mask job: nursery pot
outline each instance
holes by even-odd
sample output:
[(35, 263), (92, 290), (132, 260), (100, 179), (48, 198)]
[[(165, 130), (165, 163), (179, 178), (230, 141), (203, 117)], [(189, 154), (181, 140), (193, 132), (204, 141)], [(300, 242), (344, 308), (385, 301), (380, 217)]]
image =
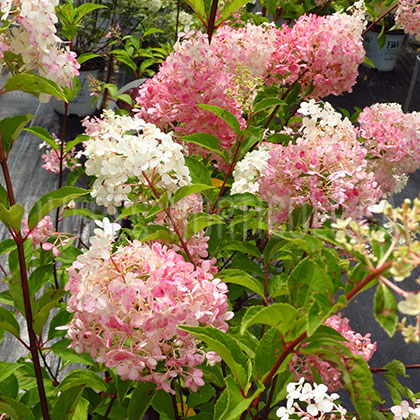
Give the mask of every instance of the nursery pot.
[[(69, 115), (73, 114), (82, 117), (94, 114), (99, 106), (99, 101), (92, 105), (93, 98), (89, 89), (89, 77), (101, 80), (102, 78), (105, 65), (105, 60), (102, 56), (88, 61), (81, 66), (79, 78), (81, 83), (81, 88), (76, 98), (70, 102), (68, 110)], [(64, 102), (53, 97), (53, 106), (55, 111), (63, 115), (65, 112)]]
[[(385, 33), (385, 45), (379, 50), (378, 41), (379, 33), (370, 29), (364, 36), (364, 47), (366, 52), (366, 56), (372, 61), (377, 70), (385, 72), (393, 70), (397, 61), (399, 53), (404, 37), (404, 32), (396, 31)], [(366, 66), (370, 66), (367, 63), (362, 63)]]

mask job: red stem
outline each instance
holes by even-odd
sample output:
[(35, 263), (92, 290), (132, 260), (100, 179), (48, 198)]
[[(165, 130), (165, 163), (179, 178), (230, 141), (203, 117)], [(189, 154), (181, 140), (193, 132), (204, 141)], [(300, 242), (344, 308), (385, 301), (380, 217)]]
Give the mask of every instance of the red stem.
[(215, 28), (215, 24), (217, 9), (219, 0), (213, 0), (212, 3), (209, 20), (208, 22), (207, 31), (209, 43), (210, 45)]
[[(25, 316), (29, 339), (30, 344), (29, 348), (32, 358), (35, 374), (43, 419), (45, 420), (49, 420), (49, 416), (48, 405), (45, 392), (41, 367), (39, 358), (37, 338), (33, 328), (32, 310), (31, 306), (26, 264), (23, 244), (25, 240), (23, 238), (20, 232), (16, 232), (14, 237), (17, 247), (22, 293), (24, 302)], [(16, 204), (6, 157), (3, 146), (1, 134), (0, 132), (0, 161), (7, 189), (10, 206), (12, 206)]]

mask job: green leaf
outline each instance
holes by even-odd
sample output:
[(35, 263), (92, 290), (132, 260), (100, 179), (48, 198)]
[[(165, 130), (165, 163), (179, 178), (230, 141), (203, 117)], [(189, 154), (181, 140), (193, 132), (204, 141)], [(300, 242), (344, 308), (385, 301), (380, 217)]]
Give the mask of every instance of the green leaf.
[(21, 223), (24, 212), (24, 209), (20, 203), (15, 204), (8, 210), (4, 205), (0, 203), (0, 219), (6, 227), (11, 228), (16, 232), (19, 232), (21, 228)]
[(199, 107), (210, 112), (211, 112), (227, 123), (232, 129), (235, 133), (235, 134), (239, 136), (241, 131), (239, 122), (235, 116), (233, 114), (226, 110), (217, 106), (205, 104), (200, 104)]
[(247, 398), (244, 397), (233, 377), (230, 375), (225, 378), (226, 385), (225, 389), (217, 401), (214, 413), (213, 420), (236, 420), (240, 418), (242, 413), (251, 405), (254, 400), (262, 391), (264, 387), (261, 382), (257, 382), (257, 386), (253, 394)]
[(398, 320), (398, 316), (397, 303), (395, 297), (388, 287), (381, 283), (379, 283), (376, 290), (374, 300), (374, 314), (375, 318), (388, 334), (391, 338), (394, 334), (397, 326)]
[(71, 371), (64, 379), (60, 384), (55, 390), (56, 393), (62, 392), (71, 389), (75, 387), (84, 386), (91, 388), (97, 391), (107, 392), (107, 386), (103, 378), (93, 372), (89, 370), (83, 370), (77, 369)]
[(202, 0), (186, 0), (186, 1), (194, 11), (197, 15), (199, 17), (206, 23), (207, 23), (206, 11), (204, 1)]
[(22, 131), (24, 126), (35, 117), (31, 114), (27, 114), (25, 115), (20, 115), (4, 119), (0, 121), (0, 128), (1, 132), (4, 151), (7, 156), (13, 144), (16, 140)]
[(88, 419), (88, 411), (90, 402), (83, 398), (81, 396), (76, 407), (74, 413), (72, 417), (72, 420), (84, 420)]
[(143, 203), (137, 203), (133, 205), (124, 209), (116, 220), (117, 221), (130, 216), (140, 214), (150, 210), (151, 209), (151, 205)]
[(86, 387), (82, 384), (69, 389), (62, 392), (55, 404), (52, 411), (51, 416), (51, 420), (72, 420), (82, 394), (85, 388)]
[(18, 363), (11, 363), (0, 361), (0, 382), (4, 381), (6, 379), (15, 372), (15, 371), (21, 367)]
[(86, 365), (90, 365), (94, 364), (93, 360), (89, 355), (85, 353), (81, 354), (76, 353), (73, 349), (67, 347), (71, 344), (69, 339), (63, 339), (52, 345), (51, 349), (53, 353), (62, 358), (65, 364), (72, 363), (78, 363)]
[(247, 288), (253, 292), (260, 296), (264, 296), (264, 291), (262, 283), (251, 275), (242, 270), (236, 269), (228, 269), (218, 273), (220, 277), (224, 282), (240, 285)]
[(184, 232), (185, 238), (186, 240), (190, 239), (193, 235), (201, 230), (206, 228), (212, 225), (219, 224), (223, 224), (223, 220), (219, 216), (202, 213), (198, 217), (194, 217), (187, 225)]
[(176, 418), (173, 407), (172, 400), (168, 393), (162, 390), (156, 392), (155, 396), (152, 401), (152, 407), (161, 415), (159, 419), (166, 419), (171, 420)]
[(255, 352), (254, 367), (255, 374), (257, 378), (262, 380), (267, 373), (271, 370), (278, 358), (278, 356), (283, 350), (283, 344), (280, 333), (274, 328), (271, 328), (267, 331), (266, 331), (263, 337), (260, 341), (257, 347)]
[(231, 240), (221, 245), (217, 250), (219, 252), (223, 250), (226, 251), (236, 251), (248, 254), (257, 258), (257, 259), (261, 257), (261, 253), (258, 248), (254, 245), (248, 242), (244, 242), (235, 240)]
[(42, 77), (38, 75), (26, 73), (19, 73), (14, 76), (10, 77), (7, 81), (5, 87), (6, 91), (12, 91), (19, 90), (33, 95), (37, 97), (42, 93), (53, 96), (64, 101), (67, 99), (62, 89), (54, 82), (46, 78)]
[(0, 396), (0, 413), (6, 413), (11, 419), (16, 420), (36, 420), (31, 410), (22, 403), (11, 398), (4, 396)]
[(4, 329), (12, 334), (17, 337), (20, 337), (20, 327), (12, 311), (7, 309), (2, 306), (0, 306), (0, 328)]
[(257, 306), (249, 307), (242, 318), (241, 327), (241, 334), (251, 326), (257, 324), (262, 324), (269, 325), (275, 328), (285, 336), (294, 329), (298, 316), (298, 312), (295, 308), (288, 304), (282, 303), (275, 303), (266, 307)]
[(52, 338), (59, 337), (66, 335), (67, 331), (65, 330), (56, 330), (56, 327), (60, 327), (69, 324), (72, 318), (73, 318), (73, 314), (69, 312), (64, 308), (62, 308), (55, 314), (51, 321), (49, 325), (48, 336), (48, 340), (51, 340)]
[[(96, 58), (101, 57), (100, 55), (88, 52), (80, 54), (77, 58), (77, 62), (81, 65), (86, 62), (92, 59)], [(65, 101), (65, 98), (64, 99)]]
[(37, 126), (33, 126), (33, 127), (26, 128), (25, 131), (29, 132), (37, 136), (47, 143), (50, 147), (57, 151), (58, 151), (59, 147), (59, 146), (54, 140), (47, 130), (45, 128)]
[(226, 162), (226, 157), (221, 150), (223, 150), (223, 146), (220, 140), (216, 137), (210, 134), (206, 133), (195, 133), (190, 135), (182, 137), (182, 139), (190, 143), (196, 144), (203, 147), (208, 150), (209, 150), (223, 158)]
[(248, 364), (247, 358), (233, 338), (217, 329), (208, 327), (197, 327), (183, 326), (179, 325), (178, 328), (183, 330), (189, 332), (201, 340), (205, 342), (209, 349), (216, 352), (224, 361), (231, 370), (234, 376), (240, 385), (242, 389), (246, 389), (249, 375)]
[[(226, 2), (222, 10), (222, 21), (226, 20), (228, 18), (239, 9), (244, 5), (248, 3), (250, 1), (248, 0), (231, 0)], [(219, 22), (218, 20), (217, 25), (221, 23), (221, 21)]]
[(66, 154), (68, 152), (77, 145), (84, 141), (88, 140), (90, 137), (86, 135), (79, 135), (74, 139), (65, 143), (65, 150)]
[(56, 289), (50, 289), (46, 290), (44, 294), (39, 298), (38, 303), (38, 309), (33, 318), (33, 329), (37, 335), (41, 335), (44, 325), (47, 320), (51, 310), (62, 297), (66, 295), (67, 291)]
[(57, 190), (50, 192), (46, 194), (38, 200), (32, 208), (29, 214), (28, 219), (28, 224), (29, 230), (36, 226), (38, 222), (44, 218), (50, 212), (58, 207), (67, 203), (74, 199), (87, 194), (89, 191), (80, 188), (68, 186), (64, 186)]
[(50, 265), (44, 265), (37, 268), (32, 272), (28, 280), (29, 286), (29, 292), (31, 296), (34, 296), (36, 292), (40, 290), (49, 280), (54, 280), (53, 271), (53, 267), (50, 263)]
[(211, 180), (211, 174), (208, 168), (201, 162), (197, 158), (190, 156), (185, 156), (185, 164), (189, 169), (189, 173), (193, 183), (201, 184), (212, 185)]
[(156, 384), (149, 382), (139, 382), (136, 388), (132, 394), (130, 402), (128, 409), (128, 420), (142, 420), (156, 393)]
[(329, 291), (331, 281), (323, 268), (315, 261), (308, 257), (307, 257), (298, 264), (289, 277), (289, 284), (291, 300), (296, 307), (308, 306), (312, 304), (316, 297), (324, 295), (325, 299), (323, 302), (327, 304), (326, 310), (333, 305), (328, 302), (328, 289)]
[(274, 97), (268, 97), (263, 99), (254, 105), (253, 110), (254, 113), (257, 113), (262, 110), (276, 106), (280, 105), (287, 106), (287, 103), (282, 100), (282, 99)]
[(297, 232), (286, 232), (276, 231), (275, 235), (284, 239), (294, 244), (303, 250), (307, 253), (317, 253), (321, 251), (324, 247), (323, 242), (319, 239), (309, 234)]
[(0, 255), (4, 255), (4, 254), (16, 249), (16, 243), (13, 239), (9, 238), (8, 238), (0, 242)]
[(94, 220), (101, 220), (105, 217), (102, 213), (98, 212), (94, 212), (88, 209), (84, 208), (73, 208), (75, 209), (66, 208), (63, 213), (63, 217), (69, 217), (74, 215), (78, 215)]
[(192, 194), (216, 188), (217, 187), (212, 187), (211, 185), (201, 184), (191, 184), (182, 187), (175, 192), (172, 200), (173, 204), (177, 203), (179, 201), (183, 198)]
[(79, 23), (85, 15), (95, 10), (100, 9), (107, 8), (105, 7), (107, 6), (98, 4), (90, 3), (86, 3), (81, 5), (75, 10), (74, 21), (73, 23)]

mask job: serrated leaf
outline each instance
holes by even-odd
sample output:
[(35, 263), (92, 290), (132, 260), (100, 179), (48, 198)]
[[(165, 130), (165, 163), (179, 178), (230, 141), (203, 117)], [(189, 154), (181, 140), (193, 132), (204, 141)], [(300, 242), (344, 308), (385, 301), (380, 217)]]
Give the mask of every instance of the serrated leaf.
[(56, 327), (60, 327), (69, 324), (72, 318), (73, 318), (73, 314), (69, 312), (64, 308), (61, 308), (53, 317), (49, 325), (48, 336), (48, 340), (51, 340), (53, 338), (62, 336), (66, 335), (67, 331), (65, 330), (56, 330)]
[(216, 23), (218, 26), (220, 23), (228, 18), (239, 9), (243, 6), (249, 2), (249, 0), (231, 0), (225, 2), (221, 13), (222, 15), (222, 19)]
[(185, 165), (188, 167), (190, 176), (192, 180), (192, 182), (201, 184), (212, 185), (211, 180), (211, 174), (208, 168), (201, 162), (197, 158), (190, 156), (185, 156)]
[(221, 245), (217, 250), (218, 251), (223, 251), (221, 250), (230, 251), (236, 251), (248, 254), (249, 255), (253, 256), (258, 259), (259, 258), (261, 258), (261, 253), (258, 248), (254, 245), (248, 242), (244, 242), (235, 240), (231, 240)]
[(88, 419), (88, 411), (90, 402), (84, 398), (80, 397), (72, 417), (72, 420), (84, 420)]
[(9, 238), (8, 238), (0, 242), (0, 255), (4, 255), (4, 254), (16, 249), (16, 243), (13, 239)]
[(56, 402), (51, 413), (51, 420), (72, 420), (74, 415), (80, 398), (85, 388), (86, 387), (82, 384), (69, 389), (62, 392)]
[(226, 161), (226, 157), (221, 150), (223, 150), (223, 146), (220, 140), (216, 137), (210, 134), (206, 133), (195, 133), (181, 138), (186, 141), (200, 146), (215, 153), (221, 157)]
[(264, 291), (262, 283), (249, 274), (244, 271), (237, 269), (228, 269), (218, 273), (223, 281), (227, 283), (231, 283), (243, 286), (260, 296), (264, 296)]
[(107, 8), (105, 7), (107, 6), (98, 4), (90, 3), (84, 3), (86, 4), (82, 4), (75, 10), (74, 21), (73, 23), (79, 23), (85, 15), (95, 10), (100, 9)]
[(202, 184), (191, 184), (182, 187), (175, 192), (172, 200), (173, 204), (175, 204), (183, 198), (193, 194), (212, 189), (214, 189), (215, 188), (210, 185)]
[(44, 294), (40, 297), (38, 301), (38, 309), (33, 317), (33, 329), (37, 335), (41, 335), (44, 325), (47, 320), (51, 310), (62, 297), (66, 295), (67, 291), (56, 289), (47, 289)]
[(54, 280), (53, 271), (53, 267), (50, 263), (50, 265), (44, 265), (37, 268), (31, 273), (28, 280), (29, 286), (29, 292), (31, 296), (34, 296), (36, 292), (40, 290), (49, 280)]
[(254, 366), (254, 370), (257, 378), (262, 380), (264, 376), (271, 370), (278, 358), (278, 356), (283, 350), (283, 345), (280, 333), (274, 328), (270, 328), (264, 335), (260, 341), (256, 349), (255, 353)]
[(189, 221), (184, 231), (185, 239), (187, 240), (191, 238), (194, 234), (210, 226), (217, 224), (223, 224), (223, 221), (216, 215), (205, 214), (203, 213)]
[(73, 349), (67, 347), (71, 344), (69, 339), (63, 339), (52, 345), (51, 349), (53, 353), (59, 356), (63, 359), (63, 362), (72, 363), (80, 363), (86, 365), (90, 365), (94, 364), (93, 360), (88, 354), (84, 353), (80, 354), (76, 353)]
[(7, 156), (13, 144), (18, 137), (22, 131), (25, 125), (35, 117), (31, 114), (27, 114), (25, 115), (20, 115), (4, 119), (0, 121), (0, 128), (1, 132), (4, 151)]
[(20, 337), (20, 327), (12, 311), (7, 309), (2, 306), (0, 306), (0, 328), (5, 330), (17, 337)]
[(31, 410), (22, 403), (12, 398), (4, 396), (0, 396), (0, 412), (7, 414), (11, 419), (16, 420), (36, 420)]
[(254, 114), (262, 110), (276, 106), (281, 105), (287, 106), (287, 103), (282, 100), (282, 99), (274, 97), (268, 97), (263, 99), (254, 105), (253, 110)]
[(77, 145), (84, 141), (88, 140), (90, 137), (86, 135), (78, 135), (76, 138), (70, 141), (67, 141), (65, 144), (65, 152), (68, 152)]
[(139, 382), (132, 394), (130, 402), (128, 409), (128, 420), (142, 420), (156, 393), (156, 384), (149, 382)]
[(107, 392), (107, 386), (104, 379), (95, 373), (89, 370), (83, 370), (77, 369), (71, 371), (63, 380), (60, 384), (55, 390), (56, 393), (62, 392), (71, 389), (75, 387), (85, 386), (93, 389), (97, 391)]
[(54, 82), (46, 78), (42, 77), (38, 75), (26, 73), (19, 73), (9, 78), (6, 83), (5, 87), (6, 91), (12, 91), (19, 90), (33, 95), (37, 97), (42, 93), (53, 96), (64, 101), (67, 99), (62, 89)]
[(246, 368), (248, 364), (247, 358), (233, 338), (217, 329), (206, 327), (197, 327), (183, 326), (179, 325), (178, 328), (183, 330), (189, 332), (201, 340), (205, 342), (209, 349), (216, 352), (224, 361), (231, 370), (234, 376), (244, 390), (245, 389), (248, 381), (249, 373)]
[(97, 54), (91, 53), (86, 52), (81, 54), (77, 57), (77, 62), (81, 65), (86, 62), (92, 59), (96, 58), (101, 57), (101, 56)]
[(243, 316), (241, 324), (241, 334), (251, 326), (257, 324), (263, 324), (271, 326), (275, 328), (285, 336), (291, 331), (292, 331), (298, 318), (298, 313), (296, 309), (289, 304), (281, 303), (275, 303), (266, 307), (258, 306), (249, 307)]
[(18, 369), (22, 366), (16, 363), (11, 363), (0, 361), (0, 382), (4, 381), (6, 379), (11, 375)]
[(239, 136), (241, 131), (239, 122), (235, 116), (233, 114), (226, 110), (220, 107), (213, 105), (203, 104), (199, 104), (198, 106), (203, 109), (213, 113), (213, 114), (217, 116), (224, 121), (231, 127), (235, 134)]
[(23, 215), (25, 211), (20, 203), (13, 205), (10, 209), (6, 208), (3, 204), (0, 203), (0, 219), (6, 227), (11, 228), (16, 232), (19, 232), (21, 228), (21, 223)]
[(36, 226), (38, 222), (44, 218), (50, 212), (58, 207), (67, 203), (74, 199), (87, 194), (89, 191), (80, 188), (68, 186), (64, 186), (57, 190), (50, 192), (46, 194), (37, 201), (32, 208), (29, 214), (28, 219), (28, 224), (29, 230)]
[(42, 127), (37, 126), (33, 126), (33, 127), (26, 128), (25, 131), (29, 132), (37, 136), (47, 143), (51, 148), (57, 151), (58, 151), (59, 147), (59, 146), (54, 140), (46, 129)]
[[(122, 211), (120, 215), (116, 220), (117, 221), (130, 216), (133, 215), (143, 213), (150, 210), (152, 206), (148, 204), (142, 203), (137, 203), (132, 206), (126, 208)], [(161, 211), (160, 208), (159, 211)]]
[(206, 23), (207, 23), (206, 12), (205, 5), (203, 0), (186, 0), (186, 1), (194, 11), (197, 15), (199, 17)]
[(388, 334), (391, 338), (394, 334), (398, 323), (398, 315), (397, 302), (394, 295), (388, 288), (388, 287), (381, 283), (379, 283), (377, 287), (375, 292), (374, 303), (374, 316), (377, 321)]

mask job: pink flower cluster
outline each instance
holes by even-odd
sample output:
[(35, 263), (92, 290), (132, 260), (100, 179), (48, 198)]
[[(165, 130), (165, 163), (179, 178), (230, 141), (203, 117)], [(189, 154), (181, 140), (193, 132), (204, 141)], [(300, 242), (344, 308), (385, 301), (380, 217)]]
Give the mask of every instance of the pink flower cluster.
[(369, 165), (382, 189), (385, 194), (390, 195), (401, 190), (405, 186), (406, 174), (416, 171), (420, 166), (420, 141), (420, 113), (416, 112), (409, 114), (404, 114), (399, 104), (391, 103), (389, 104), (376, 104), (365, 108), (358, 118), (360, 126), (359, 134), (365, 139), (364, 146), (367, 150), (370, 158)]
[[(197, 104), (207, 104), (221, 107), (233, 113), (243, 124), (241, 107), (232, 93), (236, 87), (234, 77), (238, 64), (250, 71), (251, 78), (263, 75), (267, 61), (274, 49), (275, 32), (268, 26), (248, 25), (244, 28), (236, 29), (222, 26), (214, 35), (210, 46), (207, 37), (202, 33), (187, 34), (182, 41), (176, 43), (174, 52), (170, 54), (156, 75), (141, 86), (137, 99), (138, 115), (145, 120), (153, 123), (162, 129), (170, 127), (180, 136), (187, 135), (197, 132), (204, 132), (217, 136), (222, 142), (224, 148), (229, 151), (235, 140), (235, 135), (227, 124), (213, 114), (198, 107)], [(206, 156), (208, 152), (197, 146), (188, 145), (190, 153), (202, 153)], [(222, 168), (224, 163), (216, 154), (214, 157)]]
[(25, 214), (22, 220), (22, 235), (31, 239), (33, 244), (34, 249), (38, 247), (39, 244), (43, 244), (55, 233), (53, 224), (50, 216), (45, 216), (30, 232), (28, 225), (28, 216), (29, 215)]
[(206, 352), (199, 347), (199, 342), (191, 335), (178, 329), (178, 325), (202, 325), (215, 327), (225, 332), (228, 328), (226, 321), (234, 315), (228, 311), (227, 286), (218, 279), (213, 279), (211, 261), (204, 261), (195, 267), (174, 251), (155, 243), (151, 247), (135, 241), (112, 252), (108, 235), (96, 229), (96, 237), (91, 238), (92, 247), (75, 261), (69, 272), (69, 280), (65, 288), (71, 292), (67, 309), (75, 314), (67, 332), (72, 340), (71, 346), (79, 353), (86, 352), (109, 368), (116, 367), (116, 372), (124, 379), (153, 382), (166, 391), (171, 392), (171, 380), (178, 376), (183, 378), (185, 386), (194, 391), (203, 384), (202, 373), (197, 367), (206, 360), (211, 363), (220, 361), (220, 357), (213, 352)]
[[(51, 173), (56, 173), (56, 174), (60, 172), (60, 149), (56, 150), (46, 143), (41, 143), (40, 148), (45, 147), (45, 152), (41, 156), (44, 162), (42, 166), (46, 170)], [(63, 165), (63, 169), (67, 169), (72, 170), (76, 168), (81, 166), (79, 160), (81, 156), (81, 152), (76, 152), (74, 147), (67, 152), (65, 152), (62, 160)], [(53, 137), (56, 141), (57, 144), (59, 144), (58, 140), (53, 134)]]
[(416, 35), (420, 35), (420, 0), (398, 0), (398, 5), (397, 10), (395, 14), (395, 19), (396, 25), (403, 29), (405, 33), (416, 36)]
[(313, 83), (314, 89), (308, 97), (315, 98), (324, 97), (331, 94), (338, 95), (346, 91), (351, 92), (351, 88), (355, 84), (358, 73), (358, 67), (363, 61), (365, 54), (363, 46), (362, 33), (365, 25), (363, 7), (356, 4), (352, 15), (344, 13), (336, 13), (330, 16), (302, 15), (292, 27), (285, 25), (278, 32), (275, 48), (267, 74), (268, 82), (287, 84), (299, 82), (305, 90)]
[[(294, 354), (289, 364), (289, 368), (294, 372), (296, 379), (305, 378), (305, 380), (312, 383), (316, 382), (311, 368), (316, 369), (330, 392), (339, 390), (343, 385), (341, 374), (333, 365), (314, 354), (306, 355), (300, 355)], [(342, 343), (354, 354), (362, 356), (367, 362), (371, 359), (377, 347), (376, 343), (371, 343), (370, 334), (362, 335), (352, 330), (349, 325), (349, 319), (341, 317), (341, 314), (331, 316), (325, 321), (325, 325), (329, 326), (339, 332), (347, 341)]]
[(350, 121), (346, 119), (342, 120), (339, 114), (335, 112), (329, 104), (325, 104), (323, 108), (313, 102), (302, 104), (300, 112), (311, 116), (303, 119), (302, 126), (296, 144), (290, 143), (286, 146), (273, 144), (269, 153), (270, 157), (259, 181), (259, 195), (268, 202), (279, 222), (285, 221), (292, 210), (305, 204), (309, 204), (316, 209), (314, 223), (322, 221), (341, 206), (345, 216), (361, 217), (368, 206), (377, 203), (382, 193), (374, 178), (374, 174), (368, 171), (365, 151), (357, 140), (356, 133)]
[(1, 2), (2, 20), (9, 19), (12, 23), (9, 30), (0, 35), (0, 52), (10, 51), (21, 56), (23, 61), (23, 66), (18, 70), (23, 72), (38, 68), (40, 75), (54, 81), (62, 87), (71, 86), (73, 77), (79, 74), (79, 65), (76, 60), (76, 53), (61, 48), (61, 41), (56, 35), (56, 28), (57, 18), (54, 7), (58, 5), (58, 0), (14, 0)]

